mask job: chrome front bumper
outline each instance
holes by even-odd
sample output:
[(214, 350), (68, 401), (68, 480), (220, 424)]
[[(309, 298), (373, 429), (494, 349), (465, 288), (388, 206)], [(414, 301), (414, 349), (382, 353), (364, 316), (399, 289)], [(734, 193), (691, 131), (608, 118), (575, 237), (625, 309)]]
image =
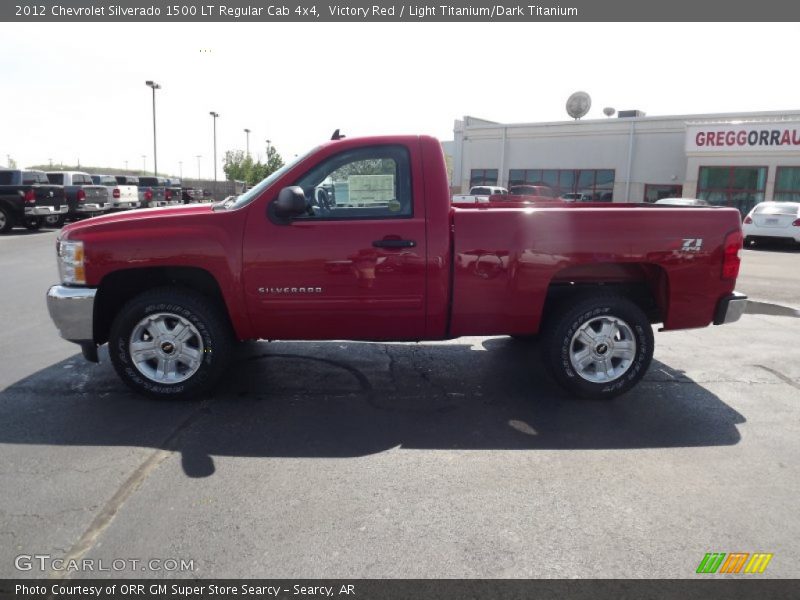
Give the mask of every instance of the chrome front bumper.
[(716, 325), (732, 323), (738, 321), (745, 311), (747, 304), (747, 296), (743, 294), (734, 291), (734, 292), (722, 298), (718, 303), (715, 313), (713, 323)]
[(47, 304), (49, 313), (62, 338), (76, 343), (93, 342), (93, 319), (95, 298), (97, 290), (93, 288), (74, 288), (57, 285), (51, 287), (47, 293)]
[(68, 213), (68, 206), (65, 204), (58, 209), (53, 206), (41, 206), (25, 207), (25, 216), (50, 216), (64, 214)]

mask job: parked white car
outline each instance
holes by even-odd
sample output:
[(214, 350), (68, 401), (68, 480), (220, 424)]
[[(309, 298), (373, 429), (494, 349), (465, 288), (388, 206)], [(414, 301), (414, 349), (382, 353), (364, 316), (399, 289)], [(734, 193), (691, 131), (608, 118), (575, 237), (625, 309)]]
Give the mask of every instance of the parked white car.
[(117, 210), (124, 210), (138, 208), (140, 204), (138, 196), (138, 187), (133, 185), (120, 185), (114, 175), (90, 175), (94, 184), (104, 186), (108, 189), (110, 208)]
[(473, 186), (468, 195), (454, 195), (452, 198), (452, 202), (456, 203), (471, 203), (488, 202), (491, 195), (509, 195), (508, 189), (498, 186), (480, 185), (482, 186)]
[(800, 244), (800, 202), (763, 202), (756, 205), (745, 218), (743, 222), (743, 231), (745, 238), (745, 246), (753, 242), (766, 241), (792, 241)]

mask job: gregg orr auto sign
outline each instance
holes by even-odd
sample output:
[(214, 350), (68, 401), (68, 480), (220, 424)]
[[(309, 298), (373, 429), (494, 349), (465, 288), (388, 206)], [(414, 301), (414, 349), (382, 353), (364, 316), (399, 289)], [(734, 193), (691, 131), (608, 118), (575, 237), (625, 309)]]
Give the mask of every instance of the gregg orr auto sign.
[(710, 152), (795, 152), (800, 153), (800, 123), (749, 123), (737, 125), (730, 124), (722, 125), (695, 125), (687, 126), (686, 147), (687, 153)]

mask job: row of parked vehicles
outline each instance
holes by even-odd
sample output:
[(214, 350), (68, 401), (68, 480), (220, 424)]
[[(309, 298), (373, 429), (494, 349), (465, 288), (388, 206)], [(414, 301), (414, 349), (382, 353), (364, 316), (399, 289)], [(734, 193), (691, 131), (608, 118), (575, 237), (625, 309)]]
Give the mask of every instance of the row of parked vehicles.
[(584, 193), (559, 193), (551, 187), (545, 185), (525, 184), (519, 184), (508, 188), (488, 185), (473, 186), (468, 194), (453, 196), (452, 201), (456, 203), (472, 203), (489, 202), (489, 196), (508, 196), (511, 201), (517, 196), (537, 197), (542, 200), (560, 200), (570, 202), (587, 202), (600, 201), (604, 202), (612, 200), (612, 192), (607, 192), (595, 195)]
[(99, 174), (95, 175), (77, 171), (51, 171), (0, 169), (0, 233), (4, 233), (16, 226), (25, 227), (32, 230), (45, 226), (59, 227), (66, 222), (117, 211), (184, 204), (202, 200), (202, 191), (183, 187), (180, 179), (159, 177)]

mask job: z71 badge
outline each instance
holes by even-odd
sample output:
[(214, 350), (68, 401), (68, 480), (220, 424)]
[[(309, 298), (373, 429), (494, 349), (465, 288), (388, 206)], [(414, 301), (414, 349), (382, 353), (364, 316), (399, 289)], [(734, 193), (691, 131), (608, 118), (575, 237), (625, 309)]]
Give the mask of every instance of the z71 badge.
[(703, 239), (701, 238), (684, 238), (681, 250), (688, 252), (698, 252), (702, 249)]

